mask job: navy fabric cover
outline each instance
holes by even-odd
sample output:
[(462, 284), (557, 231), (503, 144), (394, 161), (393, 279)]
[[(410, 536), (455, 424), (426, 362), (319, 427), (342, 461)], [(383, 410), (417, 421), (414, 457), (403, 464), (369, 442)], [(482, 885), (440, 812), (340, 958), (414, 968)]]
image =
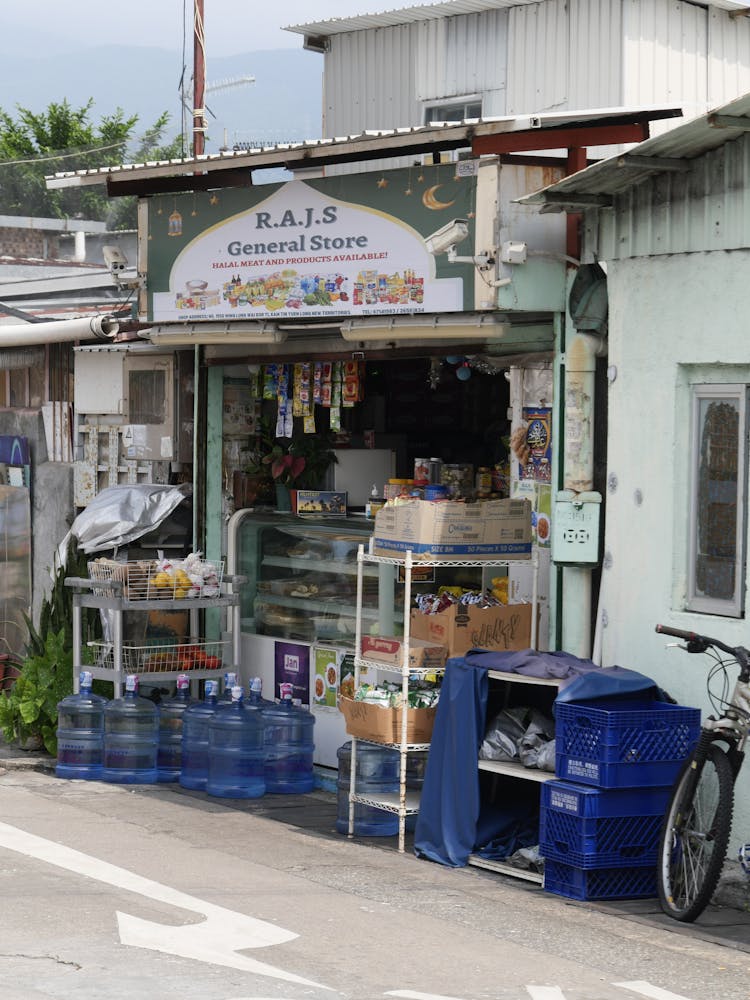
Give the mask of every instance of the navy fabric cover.
[(623, 668), (601, 668), (592, 662), (564, 652), (494, 652), (473, 649), (464, 656), (448, 659), (439, 699), (415, 832), (414, 850), (417, 856), (453, 867), (465, 867), (472, 852), (489, 857), (506, 857), (520, 846), (529, 846), (530, 823), (523, 803), (509, 804), (507, 810), (482, 805), (477, 760), (485, 729), (489, 670), (522, 673), (528, 676), (570, 679), (557, 696), (561, 700), (577, 700), (634, 695), (657, 697), (660, 691), (648, 677)]

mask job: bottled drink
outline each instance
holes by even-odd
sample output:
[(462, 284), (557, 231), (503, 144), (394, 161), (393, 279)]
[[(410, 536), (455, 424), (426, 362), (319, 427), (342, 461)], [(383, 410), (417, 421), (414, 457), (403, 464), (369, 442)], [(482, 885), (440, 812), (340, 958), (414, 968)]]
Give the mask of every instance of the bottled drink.
[(265, 779), (267, 792), (281, 794), (298, 794), (312, 791), (314, 783), (313, 774), (313, 760), (314, 746), (313, 735), (314, 717), (308, 710), (293, 704), (291, 685), (281, 684), (281, 703), (266, 707), (263, 711), (265, 730)]
[(203, 701), (193, 702), (187, 707), (182, 717), (181, 771), (178, 780), (182, 787), (197, 790), (205, 790), (208, 774), (209, 721), (217, 709), (218, 681), (206, 680)]
[(179, 780), (182, 758), (182, 730), (184, 714), (193, 701), (189, 693), (189, 677), (182, 673), (177, 680), (177, 690), (175, 696), (159, 705), (159, 744), (157, 762), (159, 782), (175, 782)]
[(62, 778), (75, 778), (91, 780), (101, 779), (104, 729), (104, 709), (108, 700), (92, 692), (92, 673), (84, 670), (80, 672), (79, 693), (64, 698), (58, 703), (57, 750), (56, 775)]
[(130, 674), (126, 678), (126, 689), (124, 698), (118, 698), (108, 702), (104, 711), (104, 739), (102, 779), (106, 781), (124, 783), (154, 783), (158, 780), (157, 761), (159, 730), (158, 709), (154, 703), (138, 695), (138, 677)]
[[(400, 753), (394, 749), (358, 742), (356, 756), (356, 792), (376, 798), (383, 794), (399, 792), (400, 769)], [(399, 822), (397, 814), (359, 803), (355, 803), (354, 820), (354, 834), (360, 836), (392, 836), (398, 834)], [(337, 792), (337, 813), (336, 828), (339, 833), (348, 834), (349, 826), (349, 799), (351, 764), (351, 740), (337, 749), (338, 767)]]
[(212, 796), (247, 799), (260, 797), (265, 793), (263, 727), (262, 712), (255, 707), (247, 708), (243, 705), (243, 689), (236, 685), (232, 690), (232, 702), (219, 707), (209, 720), (209, 736), (207, 793)]

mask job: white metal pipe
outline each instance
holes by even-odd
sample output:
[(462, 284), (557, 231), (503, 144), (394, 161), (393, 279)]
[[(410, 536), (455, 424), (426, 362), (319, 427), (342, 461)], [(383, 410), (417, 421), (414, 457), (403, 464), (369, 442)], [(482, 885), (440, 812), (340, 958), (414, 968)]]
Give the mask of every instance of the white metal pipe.
[(95, 339), (108, 341), (119, 331), (119, 323), (110, 314), (89, 318), (55, 321), (44, 323), (31, 323), (0, 325), (0, 348), (30, 346)]

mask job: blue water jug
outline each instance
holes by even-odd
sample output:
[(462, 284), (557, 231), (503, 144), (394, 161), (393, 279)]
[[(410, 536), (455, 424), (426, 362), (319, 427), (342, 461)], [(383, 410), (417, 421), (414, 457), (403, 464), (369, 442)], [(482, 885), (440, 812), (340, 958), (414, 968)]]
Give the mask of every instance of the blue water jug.
[(209, 721), (208, 777), (205, 789), (209, 795), (220, 797), (248, 799), (261, 797), (265, 793), (264, 766), (263, 722), (261, 711), (253, 707), (249, 709), (243, 705), (243, 689), (236, 685), (232, 690), (232, 703), (221, 704)]
[(138, 695), (138, 676), (129, 674), (126, 678), (126, 688), (124, 698), (116, 698), (106, 704), (104, 712), (104, 739), (102, 780), (110, 782), (147, 784), (158, 781), (157, 759), (159, 736), (159, 721), (157, 707), (153, 702)]
[(182, 729), (184, 713), (193, 702), (189, 692), (189, 677), (182, 673), (177, 679), (176, 685), (177, 689), (174, 697), (159, 704), (159, 743), (157, 760), (158, 782), (175, 782), (179, 780), (182, 757)]
[(205, 790), (208, 775), (209, 721), (218, 708), (218, 681), (206, 680), (203, 701), (193, 702), (188, 706), (183, 714), (182, 721), (181, 771), (178, 780), (182, 787), (195, 790)]
[[(358, 742), (356, 754), (356, 792), (376, 798), (391, 793), (398, 795), (400, 775), (400, 753), (392, 748), (375, 746)], [(354, 834), (360, 836), (392, 836), (398, 833), (399, 823), (397, 814), (359, 803), (355, 803), (354, 818)], [(348, 834), (349, 826), (349, 799), (351, 764), (351, 740), (337, 749), (338, 767), (337, 792), (337, 813), (336, 828), (339, 833)]]
[(278, 794), (299, 794), (312, 791), (314, 783), (313, 772), (314, 741), (313, 737), (314, 717), (308, 710), (293, 704), (291, 685), (281, 684), (281, 703), (264, 707), (265, 772), (266, 792)]
[(104, 709), (108, 699), (92, 693), (92, 673), (84, 670), (79, 673), (79, 693), (68, 696), (58, 703), (57, 750), (56, 776), (63, 778), (75, 778), (91, 780), (102, 779), (102, 767), (104, 727)]

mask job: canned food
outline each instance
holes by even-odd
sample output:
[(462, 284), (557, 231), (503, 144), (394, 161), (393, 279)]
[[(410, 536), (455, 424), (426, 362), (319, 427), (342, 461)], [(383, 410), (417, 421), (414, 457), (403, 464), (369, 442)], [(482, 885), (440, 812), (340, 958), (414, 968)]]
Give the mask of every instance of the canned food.
[(430, 481), (430, 458), (414, 458), (414, 483), (425, 483)]

